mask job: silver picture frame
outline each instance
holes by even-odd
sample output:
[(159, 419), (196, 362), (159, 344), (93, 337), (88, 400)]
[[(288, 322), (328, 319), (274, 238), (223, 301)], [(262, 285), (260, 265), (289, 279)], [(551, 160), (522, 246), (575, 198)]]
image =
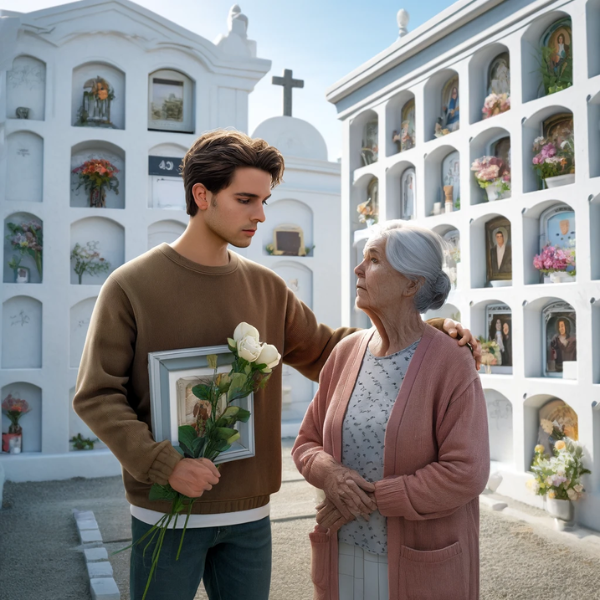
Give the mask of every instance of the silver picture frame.
[[(191, 388), (199, 383), (207, 383), (207, 379), (212, 380), (213, 370), (208, 366), (207, 356), (212, 354), (217, 355), (217, 373), (228, 373), (235, 356), (226, 345), (153, 352), (148, 354), (148, 358), (152, 428), (153, 436), (156, 442), (169, 440), (175, 448), (179, 445), (178, 436), (178, 426), (186, 424), (187, 406), (192, 401)], [(254, 414), (253, 407), (255, 394), (251, 394), (245, 398), (232, 402), (232, 406), (239, 406), (250, 412), (250, 419), (245, 423), (239, 422), (234, 426), (240, 432), (240, 437), (230, 448), (222, 453), (213, 461), (217, 464), (253, 457), (255, 453)]]

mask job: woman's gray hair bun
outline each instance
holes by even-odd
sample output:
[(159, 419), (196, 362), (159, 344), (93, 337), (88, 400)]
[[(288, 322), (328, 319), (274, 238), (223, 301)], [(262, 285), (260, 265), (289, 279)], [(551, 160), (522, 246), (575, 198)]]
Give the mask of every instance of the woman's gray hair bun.
[(438, 309), (444, 304), (451, 289), (451, 284), (448, 275), (443, 271), (445, 242), (441, 237), (431, 230), (413, 225), (401, 220), (383, 222), (378, 228), (372, 239), (382, 237), (386, 238), (386, 256), (392, 267), (409, 279), (422, 282), (421, 286), (414, 299), (416, 309), (420, 314), (432, 309)]

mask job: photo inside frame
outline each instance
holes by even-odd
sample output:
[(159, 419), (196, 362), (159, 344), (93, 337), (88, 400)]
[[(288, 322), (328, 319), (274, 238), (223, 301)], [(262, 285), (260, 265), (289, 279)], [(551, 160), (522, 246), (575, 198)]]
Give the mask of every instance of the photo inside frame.
[(183, 98), (184, 82), (182, 81), (154, 78), (152, 81), (152, 118), (155, 120), (167, 120), (181, 122), (183, 121)]
[(564, 362), (577, 361), (576, 332), (576, 324), (575, 313), (565, 312), (553, 312), (546, 324), (546, 370), (548, 374), (559, 374), (563, 372), (563, 368)]

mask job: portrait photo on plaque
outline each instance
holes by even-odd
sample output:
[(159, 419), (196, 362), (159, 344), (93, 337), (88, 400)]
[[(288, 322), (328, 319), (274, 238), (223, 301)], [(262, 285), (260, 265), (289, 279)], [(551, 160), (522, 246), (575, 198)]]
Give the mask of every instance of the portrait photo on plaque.
[(273, 239), (274, 255), (293, 256), (306, 256), (306, 249), (304, 245), (304, 236), (302, 228), (298, 226), (293, 226), (281, 226), (274, 229), (273, 234)]
[(486, 233), (487, 265), (487, 280), (493, 287), (495, 282), (499, 281), (506, 282), (512, 281), (512, 269), (511, 224), (509, 220), (503, 217), (498, 217), (487, 222), (485, 226)]
[[(550, 377), (576, 378), (577, 345), (576, 314), (571, 305), (565, 302), (553, 302), (545, 307), (542, 312), (544, 339), (544, 358), (545, 376)], [(570, 374), (575, 371), (574, 376)]]
[(512, 352), (512, 316), (510, 307), (504, 304), (491, 304), (486, 306), (486, 319), (488, 330), (488, 340), (495, 344), (497, 362), (492, 366), (491, 373), (500, 373), (511, 374), (513, 365)]

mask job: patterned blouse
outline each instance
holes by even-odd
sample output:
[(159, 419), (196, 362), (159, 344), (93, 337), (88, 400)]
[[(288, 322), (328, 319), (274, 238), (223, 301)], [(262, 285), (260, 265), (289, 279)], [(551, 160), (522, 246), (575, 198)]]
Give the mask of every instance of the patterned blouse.
[[(385, 430), (393, 407), (412, 358), (420, 340), (410, 346), (394, 354), (383, 357), (375, 357), (367, 347), (355, 386), (352, 393), (344, 419), (342, 434), (342, 464), (356, 471), (367, 481), (374, 482), (383, 479), (384, 444)], [(387, 519), (376, 510), (370, 516), (368, 521), (361, 516), (342, 526), (339, 531), (338, 539), (348, 544), (354, 544), (374, 554), (387, 554)]]

